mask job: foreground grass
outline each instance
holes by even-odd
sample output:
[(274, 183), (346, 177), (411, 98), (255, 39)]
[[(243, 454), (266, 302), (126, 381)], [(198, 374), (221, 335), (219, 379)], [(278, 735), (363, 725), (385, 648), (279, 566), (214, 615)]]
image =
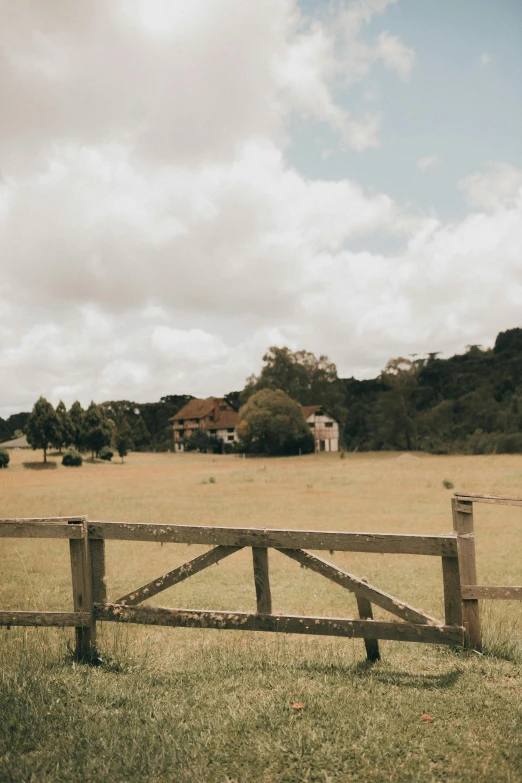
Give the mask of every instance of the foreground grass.
[[(104, 665), (96, 669), (75, 664), (68, 653), (73, 633), (54, 629), (0, 629), (0, 781), (218, 781), (224, 783), (259, 781), (522, 781), (522, 605), (499, 601), (484, 606), (486, 655), (465, 655), (433, 646), (381, 643), (383, 661), (368, 668), (362, 641), (290, 636), (104, 625), (100, 643)], [(132, 455), (127, 465), (85, 465), (81, 470), (25, 471), (17, 454), (11, 467), (0, 475), (1, 516), (85, 513), (96, 519), (439, 533), (450, 531), (449, 494), (442, 487), (443, 478), (452, 478), (460, 490), (521, 494), (522, 458), (510, 457), (396, 459), (398, 455), (364, 455), (347, 458), (243, 461), (192, 455)], [(0, 605), (15, 608), (71, 608), (67, 542), (0, 540)], [(335, 553), (330, 559), (442, 618), (441, 563), (435, 558)], [(254, 608), (251, 555), (245, 550), (155, 598), (154, 604), (250, 610)], [(270, 553), (274, 610), (353, 617), (354, 603), (351, 595), (275, 553)], [(480, 509), (477, 514), (478, 567), (482, 581), (522, 584), (520, 553), (521, 509)], [(108, 542), (109, 596), (115, 597), (205, 550), (201, 547)], [(434, 721), (420, 720), (426, 712)]]
[[(360, 650), (346, 642), (220, 635), (155, 632), (131, 643), (138, 656), (122, 649), (122, 638), (109, 642), (117, 647), (119, 667), (93, 668), (71, 664), (48, 638), (37, 643), (25, 641), (23, 632), (13, 632), (7, 647), (17, 659), (16, 668), (4, 667), (0, 700), (2, 756), (0, 767), (2, 780), (83, 781), (286, 781), (472, 781), (519, 781), (522, 768), (522, 678), (507, 661), (462, 657), (440, 649), (385, 646), (385, 661), (370, 668), (360, 661)], [(295, 702), (304, 704), (304, 710), (292, 709)], [(434, 722), (420, 720), (428, 712)]]

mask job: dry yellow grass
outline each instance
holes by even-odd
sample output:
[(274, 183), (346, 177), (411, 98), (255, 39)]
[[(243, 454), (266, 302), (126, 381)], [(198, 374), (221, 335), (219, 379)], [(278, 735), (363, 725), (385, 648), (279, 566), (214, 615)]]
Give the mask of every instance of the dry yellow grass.
[[(83, 468), (63, 468), (58, 457), (56, 469), (25, 469), (22, 463), (37, 460), (39, 453), (15, 451), (9, 469), (0, 473), (1, 517), (63, 516), (86, 513), (90, 519), (144, 522), (442, 534), (452, 530), (450, 502), (451, 492), (443, 488), (443, 478), (450, 478), (458, 491), (520, 494), (522, 486), (522, 457), (509, 455), (465, 457), (387, 454), (324, 455), (282, 459), (242, 459), (232, 456), (153, 454), (132, 454), (125, 463), (84, 463)], [(3, 572), (0, 603), (12, 606), (33, 605), (55, 609), (68, 598), (67, 546), (66, 542), (5, 540), (0, 543)], [(438, 558), (335, 553), (334, 561), (442, 618), (442, 588)], [(522, 529), (522, 510), (518, 508), (476, 505), (475, 512), (479, 582), (489, 584), (522, 584), (520, 540)], [(161, 604), (202, 606), (211, 598), (213, 608), (254, 609), (250, 551), (244, 551), (161, 595)], [(353, 606), (351, 597), (322, 578), (304, 571), (278, 553), (270, 552), (275, 610), (347, 615)], [(109, 591), (112, 599), (201, 552), (206, 548), (126, 542), (108, 542)], [(509, 604), (509, 613), (517, 622), (520, 618), (520, 604)]]
[[(8, 780), (159, 780), (229, 781), (376, 780), (515, 781), (521, 779), (521, 679), (516, 650), (522, 629), (522, 602), (496, 602), (485, 607), (487, 644), (512, 660), (483, 656), (458, 656), (443, 648), (382, 642), (383, 661), (371, 670), (362, 669), (363, 641), (114, 625), (101, 629), (102, 654), (122, 664), (122, 675), (106, 669), (87, 672), (62, 661), (71, 630), (27, 629), (0, 630), (0, 709), (12, 717), (0, 729), (0, 778)], [(509, 455), (465, 457), (389, 454), (322, 455), (283, 459), (247, 459), (191, 454), (131, 454), (124, 464), (86, 463), (81, 467), (50, 469), (26, 469), (22, 463), (40, 459), (40, 453), (14, 452), (9, 470), (0, 472), (0, 518), (86, 514), (95, 520), (441, 534), (451, 531), (450, 492), (441, 483), (447, 478), (461, 491), (522, 495), (522, 457)], [(0, 539), (0, 607), (72, 609), (67, 541)], [(322, 555), (435, 616), (443, 619), (441, 566), (438, 558), (348, 553)], [(251, 553), (245, 549), (151, 600), (157, 605), (240, 610), (255, 609)], [(479, 582), (522, 585), (522, 508), (481, 506), (475, 512)], [(355, 603), (352, 595), (271, 550), (270, 563), (274, 611), (354, 617)], [(108, 541), (107, 545), (109, 595), (112, 600), (203, 551), (207, 547)], [(291, 700), (307, 704), (302, 715), (292, 715)], [(424, 711), (434, 716), (434, 724), (420, 725)], [(70, 745), (71, 727), (79, 741)]]

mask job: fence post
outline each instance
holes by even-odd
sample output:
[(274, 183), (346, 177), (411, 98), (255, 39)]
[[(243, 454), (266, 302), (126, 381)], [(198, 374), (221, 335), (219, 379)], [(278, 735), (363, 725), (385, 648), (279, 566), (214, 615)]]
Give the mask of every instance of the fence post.
[[(477, 585), (473, 514), (473, 505), (471, 501), (464, 501), (457, 498), (452, 498), (452, 510), (454, 531), (457, 535), (458, 561), (460, 576), (460, 585)], [(477, 599), (461, 599), (463, 625), (466, 629), (466, 646), (480, 652), (482, 643), (479, 609), (479, 603)]]
[(90, 554), (92, 587), (93, 603), (101, 603), (105, 604), (107, 601), (107, 593), (105, 567), (105, 540), (102, 538), (98, 539), (88, 539), (88, 543)]
[(257, 604), (257, 612), (260, 614), (271, 614), (272, 610), (268, 562), (268, 552), (266, 547), (252, 547), (254, 576)]
[[(363, 620), (373, 620), (373, 613), (371, 603), (367, 598), (356, 594), (356, 598), (359, 616)], [(364, 641), (366, 652), (368, 662), (375, 662), (381, 659), (378, 640), (369, 638), (364, 638)], [(362, 578), (362, 581), (366, 582), (366, 578)]]
[(93, 613), (91, 570), (87, 522), (70, 521), (69, 524), (80, 524), (82, 528), (82, 539), (70, 539), (70, 553), (74, 612), (86, 612), (90, 614), (91, 621), (88, 627), (75, 627), (75, 656), (77, 660), (85, 662), (91, 661), (95, 653), (96, 645), (96, 628)]
[(462, 597), (461, 594), (461, 581), (459, 563), (459, 558), (443, 556), (442, 561), (443, 586), (444, 592), (445, 618), (445, 625), (462, 626), (463, 622)]

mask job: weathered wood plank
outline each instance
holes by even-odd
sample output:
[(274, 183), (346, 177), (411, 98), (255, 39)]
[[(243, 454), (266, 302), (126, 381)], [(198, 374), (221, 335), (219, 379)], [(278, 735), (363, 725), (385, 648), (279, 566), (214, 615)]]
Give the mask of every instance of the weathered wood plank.
[(522, 600), (522, 586), (494, 586), (472, 585), (462, 585), (461, 589), (463, 598), (468, 599), (487, 600), (485, 599), (508, 600)]
[(89, 626), (91, 619), (89, 613), (81, 612), (57, 612), (13, 611), (0, 611), (0, 626), (40, 626), (77, 627), (81, 626), (85, 627)]
[(442, 562), (443, 582), (445, 613), (445, 621), (446, 625), (451, 625), (462, 626), (463, 622), (462, 617), (462, 600), (459, 565), (458, 558), (452, 558), (442, 557)]
[(494, 504), (500, 504), (518, 506), (522, 506), (522, 498), (504, 495), (494, 495), (470, 493), (455, 493), (455, 497), (460, 501), (469, 502), (476, 502)]
[(277, 549), (285, 555), (347, 589), (359, 595), (404, 620), (411, 622), (436, 625), (442, 625), (439, 621), (423, 612), (371, 585), (359, 578), (304, 550), (285, 549), (279, 548)]
[(75, 612), (87, 612), (90, 618), (90, 622), (88, 626), (81, 625), (76, 627), (75, 632), (76, 641), (75, 654), (79, 660), (90, 660), (95, 650), (96, 635), (95, 620), (92, 610), (92, 587), (91, 572), (86, 523), (78, 523), (71, 521), (71, 527), (78, 527), (82, 534), (82, 539), (70, 539), (70, 553), (73, 602)]
[[(458, 556), (461, 584), (473, 586), (477, 584), (474, 531), (474, 526), (471, 500), (452, 498), (452, 507), (454, 531), (457, 535)], [(481, 650), (481, 630), (478, 600), (462, 598), (462, 621), (467, 633), (466, 645), (479, 651)], [(464, 512), (458, 508), (463, 502), (470, 508)]]
[(94, 539), (89, 541), (91, 568), (92, 592), (93, 601), (103, 603), (107, 602), (107, 585), (105, 563), (105, 541), (102, 539)]
[(307, 617), (287, 615), (264, 615), (252, 613), (146, 607), (130, 607), (125, 605), (107, 604), (95, 604), (94, 609), (95, 616), (98, 620), (179, 627), (293, 633), (391, 640), (456, 645), (463, 645), (464, 629), (451, 626), (443, 626), (417, 625), (405, 623), (318, 617)]
[[(366, 638), (365, 636), (364, 641), (367, 659), (371, 664), (381, 659), (378, 640), (374, 638)], [(373, 613), (371, 603), (365, 598), (357, 594), (356, 598), (359, 616), (363, 620), (373, 620)], [(363, 581), (367, 581), (365, 578)]]
[(77, 515), (79, 516), (56, 517), (47, 517), (25, 518), (0, 518), (0, 524), (9, 523), (53, 523), (62, 522), (67, 524), (70, 522), (81, 522), (87, 519), (87, 515)]
[(256, 593), (257, 611), (261, 614), (270, 614), (272, 610), (271, 594), (269, 576), (268, 553), (267, 548), (259, 547), (252, 547), (254, 579)]
[(219, 546), (187, 562), (158, 578), (118, 599), (117, 604), (135, 605), (190, 577), (239, 550), (242, 547), (231, 547)]
[(77, 539), (81, 538), (82, 534), (79, 526), (64, 524), (55, 524), (42, 522), (10, 521), (0, 521), (0, 538), (46, 538)]
[(111, 522), (94, 521), (88, 523), (90, 538), (149, 541), (191, 544), (219, 545), (245, 547), (264, 547), (320, 550), (349, 551), (407, 554), (457, 557), (456, 536), (431, 536), (417, 535), (288, 530), (264, 528), (243, 528)]

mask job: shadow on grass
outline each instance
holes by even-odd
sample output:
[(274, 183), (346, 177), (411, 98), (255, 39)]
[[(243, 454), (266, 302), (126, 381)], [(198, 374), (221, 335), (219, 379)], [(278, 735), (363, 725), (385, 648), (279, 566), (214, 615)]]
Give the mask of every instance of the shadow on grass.
[(458, 681), (464, 672), (461, 668), (454, 668), (447, 672), (440, 674), (430, 674), (382, 669), (367, 662), (361, 662), (354, 667), (355, 674), (360, 677), (371, 676), (373, 680), (385, 685), (395, 685), (401, 687), (429, 690), (449, 689), (453, 687)]
[(57, 463), (53, 461), (46, 462), (22, 462), (24, 469), (39, 470), (51, 470), (57, 468)]

